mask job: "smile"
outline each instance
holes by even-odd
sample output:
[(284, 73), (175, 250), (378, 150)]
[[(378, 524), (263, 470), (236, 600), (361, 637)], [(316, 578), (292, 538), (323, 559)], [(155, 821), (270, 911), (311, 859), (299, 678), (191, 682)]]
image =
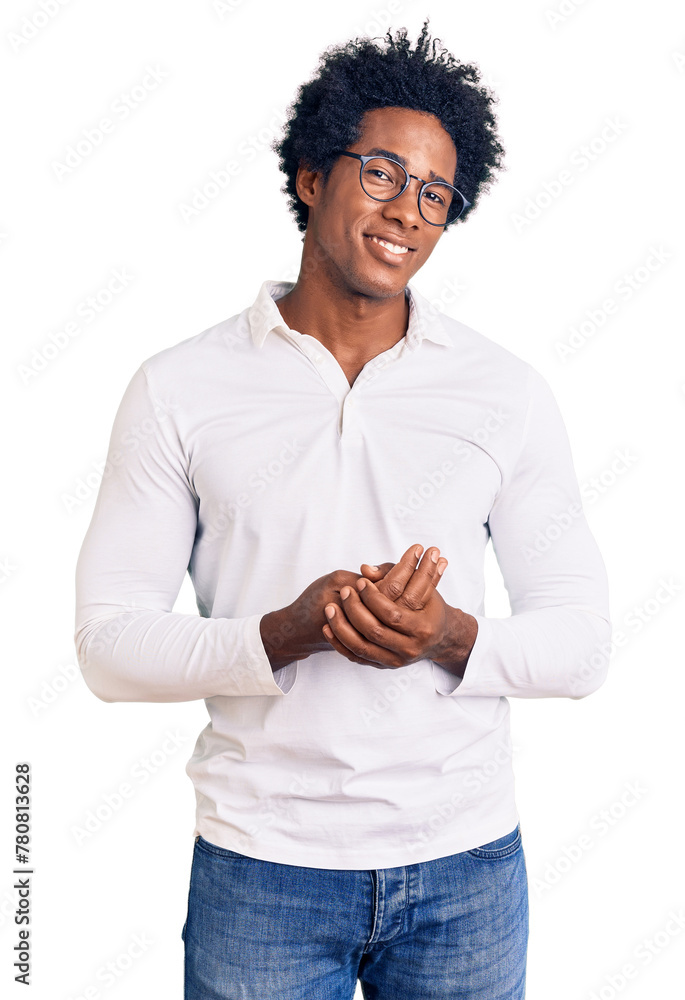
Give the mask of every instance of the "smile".
[(394, 254), (399, 255), (403, 255), (408, 253), (410, 249), (409, 247), (394, 244), (375, 236), (369, 236), (368, 238), (382, 246)]

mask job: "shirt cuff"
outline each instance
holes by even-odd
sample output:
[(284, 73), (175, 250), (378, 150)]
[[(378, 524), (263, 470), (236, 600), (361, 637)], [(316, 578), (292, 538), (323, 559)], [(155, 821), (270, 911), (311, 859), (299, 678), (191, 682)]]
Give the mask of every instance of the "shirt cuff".
[(261, 689), (253, 693), (263, 695), (287, 695), (292, 688), (297, 678), (298, 669), (298, 661), (294, 661), (279, 669), (274, 672), (265, 650), (260, 631), (260, 622), (266, 612), (250, 616), (246, 625), (246, 636), (251, 654), (251, 663), (255, 672), (255, 680)]
[(452, 695), (458, 690), (460, 695), (470, 694), (472, 689), (477, 686), (482, 667), (486, 663), (492, 642), (492, 630), (487, 617), (476, 615), (471, 615), (476, 619), (478, 626), (476, 638), (468, 659), (463, 678), (457, 676), (435, 662), (431, 660), (435, 688), (439, 694), (447, 696)]

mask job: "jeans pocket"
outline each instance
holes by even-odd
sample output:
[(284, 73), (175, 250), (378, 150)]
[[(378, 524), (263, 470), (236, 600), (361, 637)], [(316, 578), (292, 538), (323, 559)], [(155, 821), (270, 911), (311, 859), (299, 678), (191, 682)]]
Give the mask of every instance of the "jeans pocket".
[(199, 835), (195, 842), (195, 850), (199, 849), (219, 857), (230, 859), (245, 859), (246, 856), (228, 849), (223, 848), (208, 841)]
[(522, 842), (520, 824), (518, 824), (510, 833), (466, 852), (471, 856), (482, 859), (498, 859), (508, 857), (520, 849)]

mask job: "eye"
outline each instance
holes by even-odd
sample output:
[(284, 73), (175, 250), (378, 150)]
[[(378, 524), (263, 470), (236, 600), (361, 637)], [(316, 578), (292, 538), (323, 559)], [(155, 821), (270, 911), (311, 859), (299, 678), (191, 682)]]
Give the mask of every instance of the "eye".
[(428, 197), (433, 204), (444, 204), (444, 199), (434, 191), (426, 191), (423, 196), (424, 198)]

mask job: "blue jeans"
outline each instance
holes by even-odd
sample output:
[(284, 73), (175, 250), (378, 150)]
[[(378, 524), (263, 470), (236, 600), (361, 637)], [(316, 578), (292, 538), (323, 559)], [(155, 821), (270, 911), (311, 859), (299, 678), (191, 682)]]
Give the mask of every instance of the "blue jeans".
[(523, 1000), (525, 992), (526, 954), (528, 935), (528, 883), (520, 826), (509, 834), (475, 849), (421, 863), (375, 870), (317, 869), (263, 861), (226, 850), (197, 837), (193, 850), (187, 917), (182, 932), (185, 950), (185, 1000), (352, 1000), (359, 979), (365, 1000)]

